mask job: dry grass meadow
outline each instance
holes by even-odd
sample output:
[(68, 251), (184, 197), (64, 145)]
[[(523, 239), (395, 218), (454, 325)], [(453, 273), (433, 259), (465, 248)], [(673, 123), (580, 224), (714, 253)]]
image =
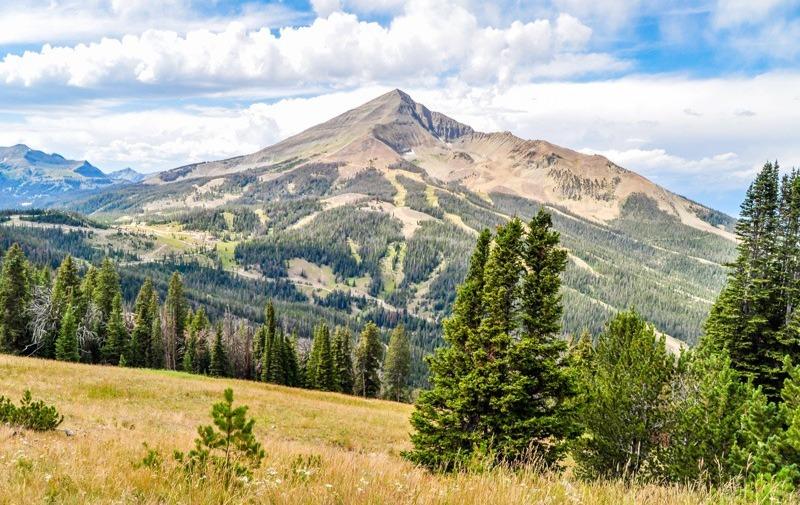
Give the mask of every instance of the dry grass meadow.
[[(410, 405), (233, 380), (213, 379), (180, 373), (82, 365), (0, 355), (0, 393), (17, 401), (25, 389), (57, 407), (66, 419), (57, 432), (39, 433), (0, 427), (0, 504), (111, 504), (228, 504), (251, 503), (299, 504), (662, 504), (745, 503), (749, 501), (732, 492), (708, 492), (677, 487), (631, 486), (616, 482), (583, 483), (565, 475), (538, 475), (532, 472), (493, 471), (482, 474), (435, 475), (415, 467), (401, 458), (400, 452), (408, 447)], [(171, 463), (173, 450), (191, 448), (197, 424), (209, 424), (211, 404), (220, 400), (226, 386), (234, 389), (236, 404), (245, 403), (256, 420), (256, 432), (268, 455), (252, 481), (227, 494), (218, 482), (191, 482)], [(146, 453), (144, 442), (165, 456), (161, 471), (137, 465)]]

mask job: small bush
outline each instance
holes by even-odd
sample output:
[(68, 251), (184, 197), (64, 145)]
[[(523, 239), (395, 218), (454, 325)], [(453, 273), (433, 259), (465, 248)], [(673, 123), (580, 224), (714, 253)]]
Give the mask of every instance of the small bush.
[(175, 450), (174, 458), (191, 474), (198, 474), (205, 477), (218, 476), (222, 478), (226, 488), (230, 486), (233, 478), (244, 479), (252, 479), (252, 470), (259, 467), (265, 455), (264, 450), (253, 434), (254, 419), (247, 419), (246, 414), (248, 406), (233, 407), (233, 391), (227, 388), (224, 393), (224, 401), (213, 405), (212, 416), (215, 426), (198, 426), (199, 437), (195, 440), (195, 447), (186, 454)]
[(63, 422), (63, 418), (54, 406), (48, 406), (42, 400), (33, 401), (30, 391), (26, 390), (21, 400), (19, 407), (15, 406), (8, 398), (0, 395), (0, 422), (36, 431), (48, 431), (53, 430)]
[(147, 468), (151, 470), (157, 471), (161, 469), (163, 461), (161, 454), (156, 450), (151, 448), (144, 442), (144, 447), (146, 451), (146, 454), (142, 460), (133, 465), (136, 468)]

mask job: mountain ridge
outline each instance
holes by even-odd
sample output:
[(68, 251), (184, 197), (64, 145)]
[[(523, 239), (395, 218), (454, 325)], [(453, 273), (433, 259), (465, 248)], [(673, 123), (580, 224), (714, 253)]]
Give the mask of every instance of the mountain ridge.
[(112, 185), (114, 181), (99, 169), (86, 160), (70, 160), (57, 153), (47, 153), (31, 148), (23, 143), (0, 148), (0, 192), (6, 205), (44, 205), (56, 202), (71, 192), (77, 191), (92, 190)]
[[(141, 183), (109, 188), (71, 201), (70, 208), (117, 227), (125, 233), (142, 234), (149, 238), (122, 244), (136, 270), (181, 268), (189, 283), (204, 287), (213, 265), (219, 282), (271, 286), (286, 310), (295, 314), (324, 311), (333, 319), (370, 318), (381, 323), (402, 317), (407, 327), (428, 328), (418, 344), (428, 350), (437, 344), (431, 329), (450, 311), (456, 286), (463, 280), (476, 235), (484, 228), (494, 229), (516, 216), (528, 220), (543, 206), (549, 211), (570, 258), (563, 280), (565, 332), (602, 331), (602, 324), (615, 312), (636, 306), (663, 334), (691, 343), (699, 336), (704, 320), (725, 279), (725, 266), (735, 251), (734, 219), (669, 191), (603, 157), (585, 154), (541, 140), (524, 140), (508, 132), (483, 133), (413, 101), (397, 89), (255, 153), (224, 160), (187, 165), (152, 176)], [(251, 315), (250, 307), (240, 306), (240, 315)], [(247, 297), (262, 296), (248, 290)]]
[(423, 169), (427, 175), (446, 183), (456, 182), (482, 195), (499, 191), (547, 203), (560, 205), (581, 216), (599, 222), (607, 222), (618, 217), (623, 203), (631, 194), (642, 193), (656, 201), (660, 209), (676, 217), (689, 226), (732, 239), (731, 232), (709, 223), (701, 217), (715, 210), (685, 198), (600, 155), (589, 155), (542, 140), (527, 140), (508, 132), (479, 132), (467, 125), (416, 102), (406, 92), (396, 89), (255, 153), (222, 160), (186, 165), (147, 179), (146, 183), (155, 184), (202, 177), (225, 176), (234, 173), (297, 160), (301, 163), (319, 162), (344, 164), (339, 177), (348, 178), (369, 167), (383, 171), (398, 163), (411, 162)]

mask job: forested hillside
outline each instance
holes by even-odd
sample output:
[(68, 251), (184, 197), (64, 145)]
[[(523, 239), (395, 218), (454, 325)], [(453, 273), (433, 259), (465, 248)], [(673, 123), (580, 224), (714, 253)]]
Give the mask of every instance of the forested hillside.
[[(724, 264), (732, 258), (735, 246), (732, 218), (674, 194), (600, 156), (588, 156), (544, 142), (522, 140), (508, 133), (484, 134), (428, 109), (398, 89), (259, 152), (222, 161), (193, 164), (167, 171), (140, 183), (79, 197), (69, 204), (70, 208), (122, 230), (160, 237), (151, 248), (138, 248), (138, 269), (181, 268), (189, 287), (202, 285), (211, 274), (205, 267), (225, 271), (214, 276), (223, 284), (236, 284), (263, 303), (265, 290), (288, 313), (303, 319), (293, 302), (310, 303), (333, 318), (390, 323), (397, 319), (418, 330), (414, 346), (430, 351), (440, 335), (432, 330), (451, 312), (456, 287), (465, 277), (469, 252), (476, 236), (484, 229), (492, 230), (516, 216), (528, 221), (542, 206), (549, 211), (570, 255), (564, 278), (564, 333), (574, 335), (586, 328), (597, 332), (610, 314), (634, 307), (655, 324), (659, 332), (692, 345), (697, 340), (706, 315), (724, 280)], [(241, 316), (259, 318), (232, 297), (230, 309)]]

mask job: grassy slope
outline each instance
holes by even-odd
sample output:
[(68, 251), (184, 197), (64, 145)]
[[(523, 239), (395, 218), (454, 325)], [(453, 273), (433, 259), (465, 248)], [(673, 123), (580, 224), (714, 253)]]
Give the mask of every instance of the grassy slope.
[[(408, 447), (410, 406), (234, 380), (219, 380), (176, 373), (69, 364), (0, 355), (0, 393), (16, 399), (29, 387), (36, 397), (56, 404), (66, 419), (61, 428), (75, 432), (69, 437), (62, 431), (48, 433), (18, 432), (0, 426), (0, 504), (39, 503), (260, 503), (449, 504), (510, 503), (666, 504), (735, 503), (728, 494), (714, 496), (685, 489), (651, 486), (627, 487), (618, 483), (582, 483), (565, 476), (538, 476), (524, 472), (512, 474), (499, 470), (481, 475), (438, 476), (417, 469), (400, 458), (399, 452)], [(233, 387), (236, 401), (250, 405), (250, 414), (257, 418), (256, 431), (268, 454), (253, 481), (233, 496), (225, 496), (217, 483), (201, 485), (187, 481), (173, 473), (170, 460), (160, 472), (134, 466), (144, 455), (143, 441), (167, 456), (175, 449), (189, 449), (198, 424), (209, 422), (210, 405), (219, 399), (225, 387)], [(318, 455), (322, 462), (307, 480), (300, 479), (295, 458)]]

